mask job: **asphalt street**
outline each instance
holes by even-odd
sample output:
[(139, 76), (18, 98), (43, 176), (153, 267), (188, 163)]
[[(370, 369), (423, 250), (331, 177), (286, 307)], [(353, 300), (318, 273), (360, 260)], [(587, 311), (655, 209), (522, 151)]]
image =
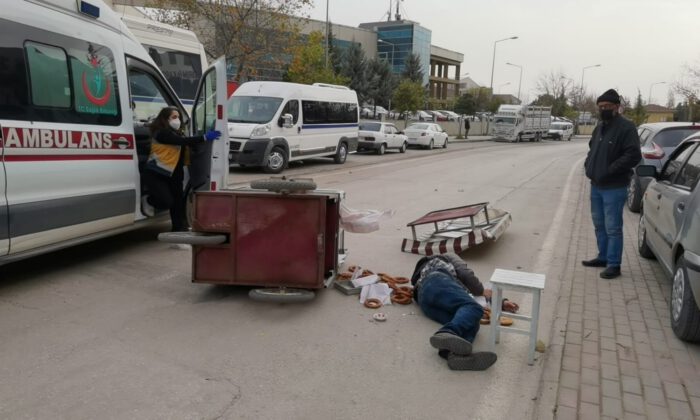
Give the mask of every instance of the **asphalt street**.
[[(333, 289), (321, 290), (313, 302), (297, 305), (266, 304), (249, 301), (246, 288), (197, 285), (190, 283), (191, 254), (156, 241), (157, 229), (146, 229), (1, 267), (0, 271), (0, 418), (234, 419), (469, 418), (505, 418), (509, 411), (523, 418), (532, 413), (542, 370), (542, 359), (531, 367), (526, 364), (526, 337), (505, 334), (497, 348), (499, 361), (485, 372), (451, 372), (427, 340), (439, 326), (422, 315), (417, 305), (386, 307), (387, 323), (372, 322), (372, 311)], [(410, 276), (418, 256), (400, 252), (401, 239), (411, 235), (406, 223), (432, 210), (486, 201), (512, 213), (513, 223), (500, 240), (467, 251), (461, 255), (484, 282), (496, 268), (551, 273), (559, 272), (557, 253), (566, 246), (559, 241), (578, 204), (578, 197), (567, 194), (573, 170), (580, 167), (588, 146), (582, 137), (571, 142), (510, 143), (452, 143), (445, 150), (409, 150), (407, 154), (352, 154), (343, 166), (322, 159), (293, 165), (284, 175), (313, 178), (320, 187), (344, 190), (346, 206), (358, 209), (393, 209), (393, 217), (382, 222), (380, 231), (368, 234), (346, 234), (347, 263), (397, 275)], [(550, 276), (544, 296), (539, 336), (547, 342), (559, 279)], [(237, 186), (267, 176), (248, 168), (231, 170), (230, 185)], [(488, 349), (489, 328), (483, 328), (475, 343), (476, 350)], [(528, 312), (530, 304), (519, 295), (510, 295)]]

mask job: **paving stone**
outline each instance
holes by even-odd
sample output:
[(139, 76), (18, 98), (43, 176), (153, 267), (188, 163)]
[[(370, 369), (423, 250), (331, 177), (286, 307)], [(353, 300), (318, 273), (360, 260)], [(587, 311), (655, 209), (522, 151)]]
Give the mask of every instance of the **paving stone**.
[(581, 368), (581, 384), (597, 385), (596, 386), (600, 384), (599, 378), (599, 374), (598, 369)]
[(666, 406), (666, 399), (663, 390), (659, 388), (648, 386), (644, 386), (644, 395), (645, 401), (651, 404), (663, 406)]
[(644, 400), (641, 395), (637, 395), (628, 393), (623, 393), (623, 403), (625, 412), (629, 412), (639, 414), (644, 414)]
[[(600, 368), (599, 355), (595, 354), (583, 353), (581, 355), (581, 367), (591, 368), (592, 369), (596, 369)], [(617, 368), (615, 365), (615, 371)]]
[(560, 386), (573, 389), (579, 389), (580, 385), (580, 378), (579, 373), (568, 371), (562, 371), (559, 380)]
[(641, 414), (632, 413), (625, 411), (624, 415), (624, 419), (627, 420), (646, 420), (647, 418), (645, 415)]
[(580, 407), (579, 416), (579, 420), (596, 420), (600, 419), (600, 406), (596, 404), (593, 404), (585, 402), (581, 402)]
[(691, 411), (690, 406), (687, 402), (672, 400), (668, 400), (668, 406), (670, 413), (672, 419), (691, 419), (693, 416)]
[(618, 381), (619, 379), (619, 374), (617, 366), (613, 365), (601, 365), (600, 372), (601, 370), (601, 377), (605, 379)]
[(616, 351), (617, 348), (616, 345), (615, 339), (613, 338), (601, 336), (600, 345), (601, 349), (603, 350)]
[(691, 397), (689, 398), (691, 407), (694, 412), (696, 416), (700, 416), (700, 397)]
[(606, 415), (615, 418), (622, 418), (623, 414), (622, 405), (622, 400), (615, 398), (603, 397), (601, 406), (603, 415)]
[(563, 357), (562, 360), (562, 369), (575, 372), (579, 372), (581, 367), (581, 362), (580, 358), (574, 357)]
[(594, 341), (584, 340), (582, 344), (582, 352), (587, 353), (598, 354), (599, 351), (598, 346), (598, 342)]
[(627, 376), (638, 376), (639, 372), (639, 368), (636, 362), (629, 361), (625, 360), (619, 360), (620, 374)]
[(601, 350), (600, 355), (600, 362), (604, 364), (608, 364), (613, 365), (618, 364), (617, 359), (617, 353), (614, 351), (605, 350)]
[(583, 402), (599, 405), (600, 403), (600, 388), (596, 385), (581, 384), (581, 390), (580, 388), (581, 395), (580, 399), (582, 403)]
[(572, 408), (564, 406), (558, 406), (556, 412), (555, 419), (560, 420), (576, 420), (577, 418), (577, 413), (575, 408)]
[(670, 399), (681, 401), (687, 401), (687, 399), (684, 388), (680, 383), (674, 383), (663, 381), (664, 388), (666, 396)]
[(690, 396), (700, 397), (700, 377), (699, 377), (692, 379), (688, 378), (683, 380), (683, 383), (687, 392)]
[(607, 397), (621, 399), (620, 383), (617, 381), (615, 381), (604, 379), (601, 384), (601, 392), (603, 397)]
[(649, 419), (656, 420), (667, 420), (671, 418), (666, 407), (651, 405), (647, 404), (645, 408), (646, 408), (646, 413)]
[(640, 395), (642, 394), (642, 390), (641, 383), (638, 377), (633, 376), (629, 376), (623, 375), (621, 379), (622, 388), (623, 392), (635, 394)]
[(576, 389), (572, 389), (560, 386), (557, 400), (558, 402), (558, 406), (564, 406), (573, 408), (577, 408), (578, 396), (578, 392)]

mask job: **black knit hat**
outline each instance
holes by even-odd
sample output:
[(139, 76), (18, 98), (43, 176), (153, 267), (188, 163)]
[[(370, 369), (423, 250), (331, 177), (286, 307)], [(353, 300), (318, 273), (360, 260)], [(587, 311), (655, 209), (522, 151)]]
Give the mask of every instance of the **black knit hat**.
[(602, 102), (608, 102), (616, 104), (620, 104), (620, 97), (618, 93), (613, 89), (609, 89), (604, 93), (597, 99), (596, 104)]

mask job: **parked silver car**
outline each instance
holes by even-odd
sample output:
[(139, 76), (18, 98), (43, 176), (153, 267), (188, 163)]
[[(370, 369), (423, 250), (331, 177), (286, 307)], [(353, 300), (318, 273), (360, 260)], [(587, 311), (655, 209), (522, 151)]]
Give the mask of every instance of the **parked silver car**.
[(642, 200), (638, 234), (638, 249), (641, 256), (648, 258), (656, 257), (665, 271), (673, 277), (673, 283), (671, 301), (671, 322), (673, 331), (679, 338), (689, 341), (700, 341), (700, 187), (700, 134), (695, 134), (681, 143), (671, 155), (659, 172), (654, 165), (641, 165), (636, 168), (636, 172), (639, 177), (652, 177)]
[[(692, 134), (700, 132), (700, 125), (689, 122), (661, 122), (643, 124), (638, 127), (642, 157), (641, 165), (654, 165), (659, 171), (670, 155), (681, 142), (684, 139)], [(627, 207), (634, 212), (638, 212), (641, 204), (642, 196), (647, 186), (648, 180), (645, 182), (635, 175), (631, 179), (628, 190)]]

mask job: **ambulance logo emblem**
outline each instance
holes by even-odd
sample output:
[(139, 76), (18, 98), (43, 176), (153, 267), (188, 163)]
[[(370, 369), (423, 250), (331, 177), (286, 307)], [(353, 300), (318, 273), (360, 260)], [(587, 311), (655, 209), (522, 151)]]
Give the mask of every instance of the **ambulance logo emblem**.
[(111, 96), (111, 85), (109, 80), (105, 73), (102, 60), (97, 54), (92, 44), (89, 44), (87, 59), (93, 71), (84, 71), (82, 74), (82, 85), (83, 91), (87, 99), (93, 104), (101, 107), (107, 104)]

